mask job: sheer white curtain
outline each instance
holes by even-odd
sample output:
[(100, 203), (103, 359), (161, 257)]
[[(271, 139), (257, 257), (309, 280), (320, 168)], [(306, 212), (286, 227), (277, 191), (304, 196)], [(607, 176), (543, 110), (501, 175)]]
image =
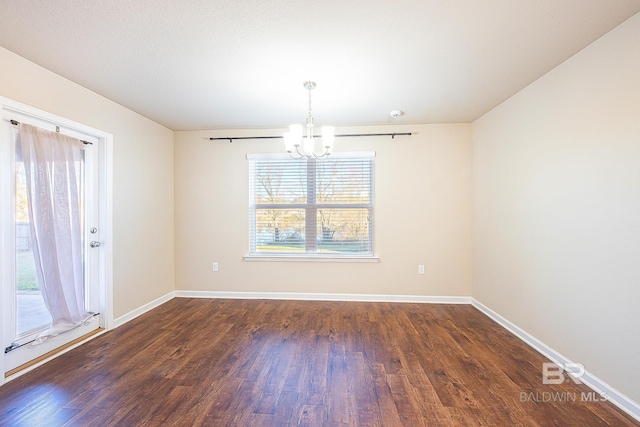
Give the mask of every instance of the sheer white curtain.
[(39, 335), (36, 343), (74, 328), (93, 318), (85, 309), (82, 234), (82, 206), (83, 143), (77, 139), (21, 123), (20, 134), (22, 154), (25, 167), (32, 244), (37, 276), (45, 303), (53, 319), (50, 328)]

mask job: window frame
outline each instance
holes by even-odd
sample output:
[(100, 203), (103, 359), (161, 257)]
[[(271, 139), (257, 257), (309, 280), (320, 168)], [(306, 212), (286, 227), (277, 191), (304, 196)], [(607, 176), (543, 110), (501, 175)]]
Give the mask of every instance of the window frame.
[[(328, 160), (337, 159), (371, 159), (369, 194), (369, 203), (359, 204), (333, 203), (318, 203), (316, 199), (316, 165), (324, 161), (312, 159), (307, 162), (306, 170), (307, 176), (307, 202), (302, 204), (255, 204), (255, 181), (251, 161), (285, 160), (290, 159), (288, 154), (247, 154), (249, 177), (249, 239), (248, 243), (249, 253), (242, 258), (248, 261), (325, 261), (348, 262), (376, 262), (380, 259), (375, 255), (374, 239), (375, 191), (374, 179), (375, 175), (375, 152), (368, 151), (366, 152), (347, 152), (333, 153)], [(322, 209), (367, 209), (370, 216), (368, 231), (368, 245), (371, 251), (364, 253), (329, 253), (317, 252), (317, 226), (318, 212)], [(256, 212), (260, 209), (300, 209), (305, 210), (305, 252), (288, 252), (266, 253), (257, 251), (256, 224)]]

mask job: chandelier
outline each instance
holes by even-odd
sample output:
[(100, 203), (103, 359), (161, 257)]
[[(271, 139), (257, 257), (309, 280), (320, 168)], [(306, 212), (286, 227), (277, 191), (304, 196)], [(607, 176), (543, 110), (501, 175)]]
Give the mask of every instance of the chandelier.
[[(303, 134), (303, 125), (295, 124), (289, 126), (289, 131), (284, 133), (284, 139), (285, 149), (291, 158), (298, 159), (305, 158), (314, 158), (319, 159), (324, 158), (330, 155), (332, 151), (334, 142), (334, 126), (321, 126), (323, 151), (320, 155), (315, 152), (314, 130), (314, 120), (312, 116), (311, 99), (311, 91), (316, 87), (316, 83), (312, 81), (305, 81), (304, 88), (308, 90), (308, 113), (305, 132)], [(302, 147), (302, 152), (299, 148)]]

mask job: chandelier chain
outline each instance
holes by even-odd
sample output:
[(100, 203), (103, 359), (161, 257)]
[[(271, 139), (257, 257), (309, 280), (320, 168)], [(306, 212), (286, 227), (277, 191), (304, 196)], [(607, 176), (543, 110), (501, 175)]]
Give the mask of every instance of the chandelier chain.
[(308, 113), (309, 117), (312, 117), (312, 102), (311, 93), (312, 87), (309, 87), (308, 90)]

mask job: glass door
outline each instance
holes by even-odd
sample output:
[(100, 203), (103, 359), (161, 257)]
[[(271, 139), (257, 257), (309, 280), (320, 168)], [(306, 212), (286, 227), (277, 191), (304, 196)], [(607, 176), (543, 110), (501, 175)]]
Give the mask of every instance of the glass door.
[[(98, 319), (84, 324), (70, 331), (51, 337), (36, 345), (38, 336), (51, 325), (52, 318), (41, 288), (36, 271), (36, 264), (38, 257), (35, 257), (31, 234), (35, 231), (30, 221), (25, 165), (22, 154), (19, 131), (16, 125), (11, 127), (11, 135), (10, 164), (3, 159), (3, 167), (10, 166), (10, 226), (4, 227), (14, 244), (4, 245), (13, 249), (11, 253), (3, 255), (3, 266), (7, 265), (10, 271), (4, 273), (3, 300), (4, 373), (10, 372), (91, 332), (99, 327)], [(82, 239), (80, 254), (83, 274), (84, 307), (87, 312), (99, 313), (99, 253), (100, 249), (99, 222), (99, 184), (98, 151), (89, 140), (83, 150), (79, 161), (75, 162), (74, 166), (80, 202), (80, 216)]]
[(36, 273), (31, 241), (31, 226), (29, 217), (26, 187), (26, 174), (19, 144), (16, 143), (14, 164), (15, 168), (15, 273), (15, 339), (19, 340), (46, 329), (51, 322), (52, 318), (45, 304)]

